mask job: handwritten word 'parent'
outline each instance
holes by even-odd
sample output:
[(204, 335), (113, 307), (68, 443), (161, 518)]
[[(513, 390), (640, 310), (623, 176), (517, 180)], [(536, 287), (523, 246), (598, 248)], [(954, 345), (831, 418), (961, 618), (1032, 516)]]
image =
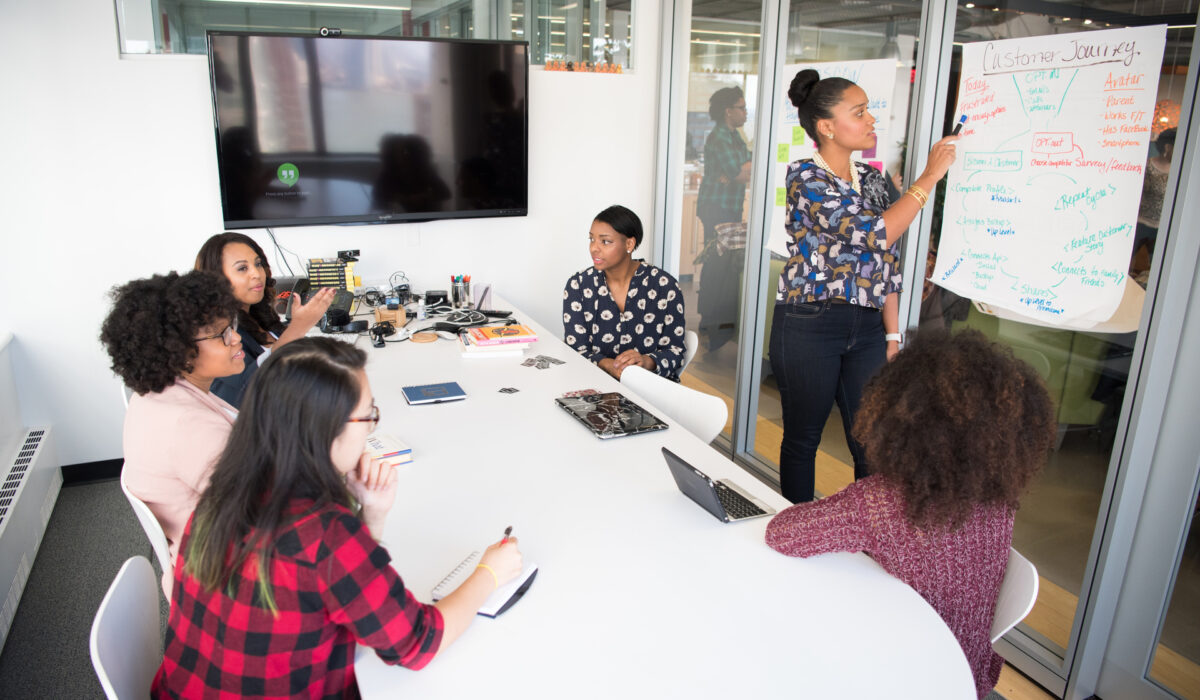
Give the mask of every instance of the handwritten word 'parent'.
[(1087, 66), (1109, 63), (1120, 63), (1129, 67), (1139, 52), (1136, 47), (1136, 41), (1100, 42), (1091, 43), (1073, 38), (1067, 47), (1060, 49), (1027, 50), (1021, 47), (998, 49), (990, 42), (985, 45), (983, 55), (983, 74), (992, 74)]

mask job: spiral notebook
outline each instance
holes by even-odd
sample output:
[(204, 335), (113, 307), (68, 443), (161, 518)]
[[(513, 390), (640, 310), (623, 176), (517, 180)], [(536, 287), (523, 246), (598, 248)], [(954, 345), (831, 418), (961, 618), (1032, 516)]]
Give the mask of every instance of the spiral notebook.
[[(493, 618), (503, 613), (523, 597), (536, 576), (538, 568), (536, 564), (526, 563), (524, 570), (517, 578), (494, 591), (479, 609), (478, 614)], [(437, 602), (457, 589), (475, 570), (481, 559), (481, 552), (475, 550), (466, 558), (439, 583), (433, 588), (432, 601)]]

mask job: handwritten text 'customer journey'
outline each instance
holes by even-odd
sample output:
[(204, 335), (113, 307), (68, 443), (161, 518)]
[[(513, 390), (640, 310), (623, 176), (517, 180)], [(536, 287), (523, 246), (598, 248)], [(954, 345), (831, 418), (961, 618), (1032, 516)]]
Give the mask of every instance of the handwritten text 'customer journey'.
[(958, 112), (968, 117), (948, 179), (942, 231), (933, 281), (957, 294), (1045, 322), (1078, 326), (1109, 319), (1122, 298), (1133, 240), (1165, 37), (1164, 25), (977, 43), (964, 46)]

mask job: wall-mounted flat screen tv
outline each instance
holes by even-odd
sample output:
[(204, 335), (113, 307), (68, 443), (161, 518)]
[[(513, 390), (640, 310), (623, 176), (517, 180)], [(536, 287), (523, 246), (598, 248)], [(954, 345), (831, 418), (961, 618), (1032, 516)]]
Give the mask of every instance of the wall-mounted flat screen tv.
[(520, 42), (208, 32), (208, 56), (215, 117), (221, 195), (226, 228), (248, 228), (324, 224), (406, 222), (453, 218), (527, 215), (527, 124), (528, 44)]

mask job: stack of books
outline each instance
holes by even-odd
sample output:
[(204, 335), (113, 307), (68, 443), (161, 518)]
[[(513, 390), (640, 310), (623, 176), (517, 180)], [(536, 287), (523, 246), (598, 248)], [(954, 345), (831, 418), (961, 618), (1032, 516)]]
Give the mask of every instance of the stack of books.
[(536, 333), (527, 326), (520, 324), (511, 325), (485, 326), (465, 329), (459, 333), (459, 344), (464, 356), (477, 357), (510, 357), (521, 356), (526, 348), (538, 339)]

